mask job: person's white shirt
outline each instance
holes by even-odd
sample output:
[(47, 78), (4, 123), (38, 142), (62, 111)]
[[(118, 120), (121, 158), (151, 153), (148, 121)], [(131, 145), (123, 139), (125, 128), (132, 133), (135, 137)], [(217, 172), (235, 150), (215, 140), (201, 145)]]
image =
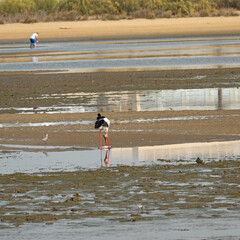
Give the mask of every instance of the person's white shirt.
[(30, 38), (32, 39), (36, 39), (37, 36), (38, 38), (38, 34), (37, 33), (33, 33)]

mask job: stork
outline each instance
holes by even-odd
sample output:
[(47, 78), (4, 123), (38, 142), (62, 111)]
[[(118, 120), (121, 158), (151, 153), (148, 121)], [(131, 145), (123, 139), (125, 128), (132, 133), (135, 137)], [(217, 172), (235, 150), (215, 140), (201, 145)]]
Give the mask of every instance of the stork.
[(98, 114), (95, 124), (95, 129), (99, 129), (100, 131), (100, 149), (102, 149), (102, 130), (106, 133), (103, 136), (105, 140), (105, 142), (109, 150), (111, 148), (110, 145), (108, 133), (108, 130), (110, 126), (110, 120), (107, 118), (103, 116), (99, 113)]

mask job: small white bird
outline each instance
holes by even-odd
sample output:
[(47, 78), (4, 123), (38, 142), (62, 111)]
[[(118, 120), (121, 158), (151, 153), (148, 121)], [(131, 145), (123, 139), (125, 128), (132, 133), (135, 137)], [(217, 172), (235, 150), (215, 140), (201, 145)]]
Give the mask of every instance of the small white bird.
[(48, 139), (48, 134), (46, 134), (46, 136), (42, 138), (43, 141), (47, 141)]
[(139, 209), (139, 210), (143, 210), (143, 205), (140, 203), (137, 204), (137, 205)]

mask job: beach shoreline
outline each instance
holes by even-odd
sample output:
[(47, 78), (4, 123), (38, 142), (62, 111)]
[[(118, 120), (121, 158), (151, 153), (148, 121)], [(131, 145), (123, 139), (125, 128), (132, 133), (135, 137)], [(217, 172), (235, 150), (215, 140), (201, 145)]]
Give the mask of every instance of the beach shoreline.
[(0, 25), (0, 42), (21, 42), (28, 41), (30, 36), (34, 32), (39, 32), (40, 41), (75, 41), (96, 40), (131, 39), (142, 38), (140, 39), (149, 38), (187, 37), (226, 36), (236, 36), (240, 35), (240, 16), (235, 16), (233, 17), (204, 17), (180, 18), (146, 19), (121, 20), (115, 21), (106, 21), (96, 20), (67, 22), (42, 22), (30, 24), (17, 23)]

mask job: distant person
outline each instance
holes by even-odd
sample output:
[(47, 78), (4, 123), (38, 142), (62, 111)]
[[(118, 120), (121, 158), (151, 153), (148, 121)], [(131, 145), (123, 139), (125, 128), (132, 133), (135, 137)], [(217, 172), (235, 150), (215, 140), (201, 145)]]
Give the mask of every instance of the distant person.
[(36, 48), (36, 42), (40, 41), (39, 40), (39, 36), (38, 38), (39, 34), (40, 33), (33, 33), (30, 38), (30, 48)]

